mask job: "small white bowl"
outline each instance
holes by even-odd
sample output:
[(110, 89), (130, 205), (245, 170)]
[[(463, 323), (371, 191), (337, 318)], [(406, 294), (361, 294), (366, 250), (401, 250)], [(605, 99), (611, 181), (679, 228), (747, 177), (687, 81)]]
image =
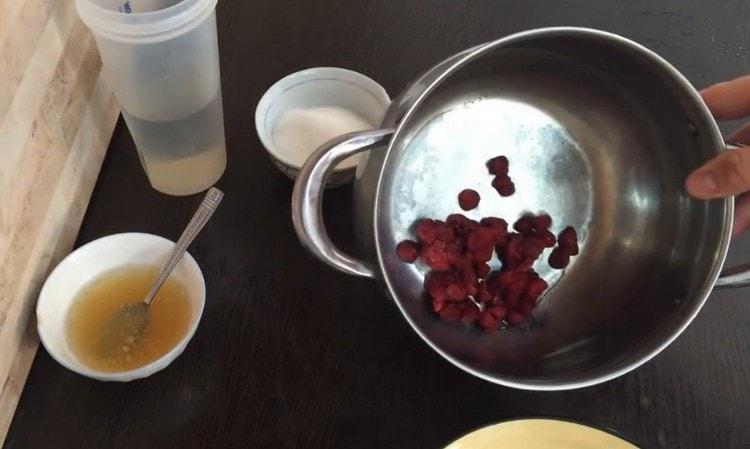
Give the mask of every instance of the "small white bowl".
[[(295, 179), (302, 166), (286, 156), (284, 148), (280, 148), (275, 144), (272, 133), (277, 119), (286, 111), (295, 108), (306, 108), (328, 106), (342, 107), (359, 115), (375, 127), (379, 126), (390, 104), (390, 99), (385, 89), (376, 82), (363, 74), (346, 69), (331, 67), (317, 67), (295, 72), (281, 79), (269, 88), (258, 103), (255, 114), (255, 123), (258, 136), (277, 167), (291, 179)], [(353, 179), (356, 166), (334, 170), (328, 181), (329, 186), (343, 184)]]
[(193, 257), (187, 252), (172, 273), (185, 287), (193, 307), (193, 319), (188, 331), (179, 343), (163, 356), (147, 365), (132, 370), (120, 372), (100, 372), (85, 366), (75, 355), (69, 346), (66, 329), (67, 312), (78, 291), (88, 283), (108, 271), (131, 265), (161, 265), (165, 260), (175, 244), (162, 237), (144, 233), (122, 233), (103, 237), (88, 243), (75, 250), (59, 263), (46, 280), (40, 293), (36, 311), (39, 336), (48, 353), (63, 366), (82, 375), (104, 381), (128, 381), (145, 377), (165, 368), (182, 353), (195, 332), (203, 312), (205, 301), (205, 282), (201, 271)]

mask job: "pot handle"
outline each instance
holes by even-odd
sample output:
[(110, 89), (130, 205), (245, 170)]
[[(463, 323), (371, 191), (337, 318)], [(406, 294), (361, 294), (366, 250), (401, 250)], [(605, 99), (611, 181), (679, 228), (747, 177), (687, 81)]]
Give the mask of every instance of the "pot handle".
[(361, 277), (376, 278), (376, 271), (372, 264), (355, 259), (336, 248), (330, 239), (325, 228), (322, 211), (322, 197), (327, 179), (337, 164), (348, 157), (387, 142), (394, 133), (394, 129), (379, 129), (345, 134), (322, 145), (309, 157), (297, 176), (292, 195), (292, 217), (295, 230), (302, 244), (315, 256), (323, 262), (336, 269), (345, 273)]
[[(735, 288), (744, 287), (750, 285), (750, 263), (726, 269), (723, 270), (720, 275), (715, 284), (715, 287), (722, 288)], [(727, 142), (726, 145), (727, 150), (737, 150), (745, 145)]]

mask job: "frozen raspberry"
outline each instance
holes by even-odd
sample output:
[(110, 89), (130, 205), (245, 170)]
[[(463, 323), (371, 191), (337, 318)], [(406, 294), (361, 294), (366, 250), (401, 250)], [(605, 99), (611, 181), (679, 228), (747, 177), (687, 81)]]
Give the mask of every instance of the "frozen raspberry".
[(477, 207), (480, 201), (480, 197), (479, 193), (474, 190), (470, 189), (465, 189), (459, 193), (458, 197), (458, 201), (461, 208), (466, 211), (471, 210)]
[(473, 323), (479, 320), (481, 316), (481, 312), (475, 305), (469, 304), (463, 309), (462, 314), (460, 320), (465, 323)]
[(538, 232), (549, 229), (552, 223), (551, 217), (547, 214), (541, 214), (534, 217), (534, 229)]
[(467, 239), (467, 249), (473, 253), (475, 260), (485, 262), (491, 259), (494, 250), (495, 238), (494, 232), (488, 228), (480, 227), (470, 234)]
[(557, 239), (553, 233), (547, 230), (538, 231), (534, 234), (537, 239), (547, 248), (553, 247), (557, 244)]
[(441, 318), (445, 321), (460, 321), (462, 314), (462, 308), (459, 304), (449, 303), (444, 306), (438, 313)]
[(544, 291), (548, 288), (547, 282), (540, 278), (537, 278), (530, 280), (526, 287), (525, 294), (525, 298), (533, 299), (535, 300), (541, 296)]
[(563, 250), (559, 246), (552, 251), (549, 257), (548, 262), (551, 267), (557, 269), (563, 269), (569, 264), (569, 260), (570, 256)]
[(515, 186), (510, 177), (506, 175), (504, 176), (498, 176), (492, 181), (492, 185), (499, 194), (504, 197), (510, 196), (515, 193)]
[(573, 255), (577, 255), (579, 251), (578, 244), (577, 235), (575, 229), (570, 226), (568, 226), (561, 231), (558, 236), (558, 245), (565, 250), (568, 254)]
[(481, 316), (479, 323), (482, 328), (486, 331), (493, 331), (499, 328), (501, 323), (500, 320), (487, 311), (484, 311)]
[(446, 244), (441, 240), (435, 240), (423, 248), (420, 255), (421, 260), (431, 268), (438, 271), (447, 271), (450, 267), (450, 261), (448, 252), (446, 250)]
[(490, 174), (498, 176), (503, 175), (507, 175), (509, 168), (509, 162), (506, 156), (498, 156), (489, 160), (486, 165)]
[(491, 272), (491, 268), (486, 262), (478, 261), (474, 263), (474, 269), (477, 277), (482, 278), (486, 278), (489, 274)]
[(420, 242), (427, 244), (432, 243), (437, 237), (437, 226), (434, 220), (428, 219), (420, 219), (416, 224), (415, 229), (415, 233)]
[(525, 215), (521, 217), (514, 223), (513, 228), (518, 232), (524, 234), (528, 234), (533, 232), (535, 228), (535, 217), (531, 215)]
[(517, 312), (513, 312), (509, 314), (508, 314), (507, 318), (506, 318), (509, 324), (514, 326), (520, 324), (525, 320), (525, 316), (522, 314)]
[(407, 263), (412, 263), (418, 259), (419, 253), (419, 249), (418, 244), (412, 241), (408, 240), (404, 240), (399, 243), (396, 247), (396, 251), (399, 258), (403, 261)]

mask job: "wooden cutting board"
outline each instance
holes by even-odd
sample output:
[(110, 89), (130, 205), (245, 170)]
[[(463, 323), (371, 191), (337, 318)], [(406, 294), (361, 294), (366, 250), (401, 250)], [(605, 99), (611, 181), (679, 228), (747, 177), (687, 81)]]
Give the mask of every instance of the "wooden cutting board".
[(40, 287), (50, 270), (72, 248), (120, 110), (101, 72), (101, 63), (92, 36), (78, 18), (73, 0), (0, 0), (0, 261), (0, 422), (0, 447), (5, 437), (38, 344), (33, 313)]

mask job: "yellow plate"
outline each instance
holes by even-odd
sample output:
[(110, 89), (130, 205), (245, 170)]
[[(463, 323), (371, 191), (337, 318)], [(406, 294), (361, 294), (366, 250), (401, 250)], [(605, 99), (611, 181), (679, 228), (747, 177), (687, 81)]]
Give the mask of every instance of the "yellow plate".
[(548, 419), (521, 419), (497, 424), (477, 430), (462, 437), (445, 448), (448, 449), (604, 449), (639, 449), (632, 444), (607, 432), (579, 424), (563, 421)]

